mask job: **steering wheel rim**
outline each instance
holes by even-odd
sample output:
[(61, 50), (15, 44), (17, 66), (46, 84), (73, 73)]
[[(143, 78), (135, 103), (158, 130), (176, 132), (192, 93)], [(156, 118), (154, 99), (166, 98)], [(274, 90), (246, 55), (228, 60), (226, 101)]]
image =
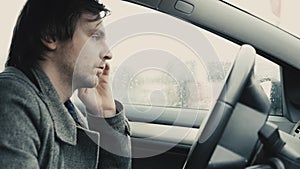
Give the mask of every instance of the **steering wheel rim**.
[(206, 122), (202, 123), (198, 133), (196, 139), (189, 152), (187, 159), (183, 168), (186, 169), (203, 169), (207, 168), (210, 159), (221, 137), (235, 107), (238, 101), (241, 96), (243, 90), (247, 84), (250, 80), (253, 73), (255, 61), (256, 54), (255, 50), (252, 46), (248, 45), (242, 45), (238, 53), (235, 61), (233, 65), (230, 73), (226, 81), (221, 93), (208, 117)]

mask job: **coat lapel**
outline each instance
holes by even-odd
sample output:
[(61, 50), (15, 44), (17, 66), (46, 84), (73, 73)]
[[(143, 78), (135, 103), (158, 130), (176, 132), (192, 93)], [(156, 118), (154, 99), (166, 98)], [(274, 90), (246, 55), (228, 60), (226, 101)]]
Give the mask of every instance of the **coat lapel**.
[(99, 153), (99, 145), (98, 147), (99, 141), (99, 133), (93, 132), (80, 127), (77, 127), (77, 144), (75, 149), (74, 146), (67, 144), (62, 145), (62, 151), (68, 153), (64, 153), (64, 168), (80, 169), (85, 168), (96, 169), (98, 165)]
[(76, 125), (74, 121), (62, 102), (61, 102), (59, 97), (57, 93), (52, 84), (47, 76), (39, 66), (35, 66), (32, 70), (33, 73), (36, 78), (36, 79), (41, 90), (39, 94), (48, 107), (51, 117), (53, 121), (54, 127), (55, 132), (58, 138), (67, 143), (72, 145), (76, 145), (77, 139), (77, 134)]

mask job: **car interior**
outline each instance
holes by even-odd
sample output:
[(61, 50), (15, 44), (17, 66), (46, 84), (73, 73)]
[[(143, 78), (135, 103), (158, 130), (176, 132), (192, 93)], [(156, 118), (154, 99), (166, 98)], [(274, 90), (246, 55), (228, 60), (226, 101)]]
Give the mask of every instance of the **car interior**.
[[(299, 85), (300, 65), (300, 41), (298, 37), (263, 20), (225, 1), (211, 0), (126, 0), (119, 3), (132, 4), (153, 10), (176, 18), (217, 35), (240, 46), (234, 61), (229, 70), (221, 89), (209, 110), (193, 109), (178, 109), (170, 107), (149, 106), (124, 103), (126, 115), (130, 121), (132, 133), (131, 137), (132, 143), (132, 169), (139, 169), (260, 169), (300, 169), (300, 101), (300, 89)], [(261, 86), (260, 81), (254, 73), (255, 62), (257, 54), (280, 66), (280, 81), (272, 84), (272, 89), (279, 91), (272, 97), (280, 97), (279, 102), (282, 113), (280, 117), (271, 113), (276, 110), (272, 108), (273, 100), (268, 97)], [(78, 107), (84, 109), (81, 104), (77, 103)], [(160, 22), (159, 26), (164, 26)], [(144, 111), (148, 114), (140, 113)]]

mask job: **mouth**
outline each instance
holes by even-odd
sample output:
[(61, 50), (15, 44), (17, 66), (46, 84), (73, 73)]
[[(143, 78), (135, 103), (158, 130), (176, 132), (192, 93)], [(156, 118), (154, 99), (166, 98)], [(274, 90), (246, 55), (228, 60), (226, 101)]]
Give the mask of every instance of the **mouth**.
[(105, 68), (105, 63), (104, 65), (100, 65), (96, 68), (98, 69), (96, 75), (99, 79), (100, 78)]
[(103, 70), (105, 69), (105, 64), (101, 65), (100, 65), (96, 68)]

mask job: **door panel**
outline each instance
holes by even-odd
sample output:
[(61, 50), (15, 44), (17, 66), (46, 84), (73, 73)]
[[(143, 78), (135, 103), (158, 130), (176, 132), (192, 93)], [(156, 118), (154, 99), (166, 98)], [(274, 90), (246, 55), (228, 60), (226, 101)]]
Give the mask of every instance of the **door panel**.
[(132, 141), (133, 165), (133, 169), (154, 169), (181, 169), (185, 161), (190, 148), (197, 134), (198, 130), (199, 129), (186, 127), (167, 125), (146, 123), (142, 122), (130, 122), (131, 127), (132, 131)]

